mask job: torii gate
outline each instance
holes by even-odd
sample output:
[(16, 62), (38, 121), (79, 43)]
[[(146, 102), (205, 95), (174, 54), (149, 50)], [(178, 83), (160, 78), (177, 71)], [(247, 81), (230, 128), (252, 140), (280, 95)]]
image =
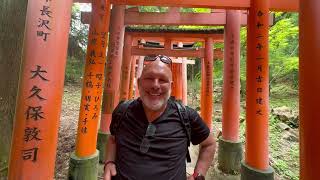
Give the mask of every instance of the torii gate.
[[(55, 147), (57, 143), (57, 128), (61, 106), (61, 99), (63, 72), (59, 71), (64, 68), (56, 65), (65, 65), (66, 46), (71, 4), (71, 0), (62, 2), (58, 1), (48, 1), (44, 2), (34, 1), (29, 1), (27, 18), (26, 33), (22, 71), (18, 98), (13, 143), (11, 153), (9, 171), (9, 179), (19, 179), (52, 179), (55, 154)], [(113, 0), (113, 4), (145, 5), (195, 7), (249, 9), (248, 45), (247, 108), (247, 132), (245, 165), (251, 167), (251, 170), (259, 169), (263, 172), (268, 169), (267, 144), (267, 131), (268, 103), (267, 84), (268, 70), (266, 69), (260, 74), (256, 69), (268, 66), (268, 44), (267, 39), (268, 35), (267, 26), (256, 28), (257, 23), (267, 24), (267, 16), (269, 10), (298, 11), (299, 0), (272, 0), (268, 1), (248, 0), (227, 1), (223, 0), (211, 1), (207, 0), (199, 2), (191, 0), (182, 1), (174, 0), (151, 1), (145, 0)], [(320, 13), (320, 2), (316, 0), (300, 0), (300, 56), (299, 75), (300, 81), (299, 85), (300, 99), (300, 178), (310, 180), (318, 176), (320, 156), (320, 146), (316, 140), (320, 138), (320, 120), (320, 115), (317, 111), (317, 105), (320, 100), (320, 83), (314, 83), (314, 79), (319, 79), (320, 73), (315, 67), (319, 67), (318, 59), (320, 59), (319, 45), (320, 41), (320, 22), (316, 20)], [(48, 26), (34, 26), (41, 16), (47, 16), (54, 19)], [(27, 128), (37, 131), (37, 136), (24, 139)], [(246, 168), (242, 173), (244, 179), (259, 177), (260, 172), (246, 175)], [(256, 109), (256, 100), (260, 98), (258, 93), (262, 93), (263, 103), (260, 109)], [(106, 5), (103, 14), (109, 17), (108, 12), (110, 5), (110, 1), (105, 1)], [(37, 90), (44, 90), (39, 94), (35, 95), (32, 90), (35, 85)], [(89, 152), (85, 159), (91, 160), (94, 153)], [(98, 39), (103, 45), (107, 42), (103, 39)], [(261, 64), (254, 60), (264, 58)], [(253, 139), (251, 134), (256, 132), (257, 137)], [(98, 35), (96, 31), (92, 30), (92, 36)], [(94, 1), (93, 7), (97, 7), (98, 1)], [(109, 21), (102, 18), (107, 27)], [(102, 96), (97, 94), (97, 101)], [(261, 118), (256, 117), (265, 112)], [(47, 120), (40, 123), (39, 119)], [(258, 87), (256, 81), (262, 84)], [(257, 150), (262, 153), (253, 153)], [(94, 15), (100, 15), (96, 11)], [(101, 16), (97, 16), (97, 22)]]
[[(122, 63), (121, 72), (119, 75), (121, 80), (119, 88), (119, 96), (120, 100), (127, 100), (129, 93), (129, 89), (130, 81), (129, 83), (130, 71), (131, 67), (130, 67), (132, 60), (132, 56), (147, 56), (152, 55), (163, 54), (174, 57), (198, 57), (208, 59), (208, 61), (213, 57), (207, 58), (205, 48), (200, 48), (197, 50), (193, 50), (173, 49), (172, 47), (173, 43), (181, 42), (206, 41), (209, 37), (211, 40), (221, 42), (223, 38), (223, 31), (219, 30), (205, 31), (191, 31), (194, 33), (188, 33), (188, 31), (178, 32), (174, 32), (169, 30), (161, 32), (154, 32), (151, 30), (142, 30), (145, 32), (139, 32), (143, 29), (132, 29), (126, 28), (126, 32), (124, 38), (123, 58)], [(105, 127), (106, 123), (101, 123), (99, 132), (98, 137), (98, 148), (101, 152), (100, 153), (100, 158), (104, 159), (103, 153), (104, 155), (106, 140), (109, 132), (103, 132), (103, 130), (108, 130), (109, 126)], [(162, 49), (157, 49), (153, 48), (151, 49), (143, 48), (136, 46), (138, 38), (142, 38), (145, 40), (156, 40), (161, 42), (164, 44)], [(209, 126), (211, 126), (211, 122), (212, 110), (208, 110), (205, 116), (205, 111), (202, 111), (202, 115), (206, 117)], [(176, 73), (181, 73), (182, 68), (181, 64), (177, 65), (173, 65), (174, 70), (175, 69), (179, 71)], [(207, 97), (207, 104), (212, 104), (212, 98)], [(102, 117), (107, 116), (106, 111), (103, 111)], [(182, 97), (182, 91), (177, 95)], [(206, 48), (208, 52), (211, 48)], [(104, 103), (107, 103), (104, 100), (103, 105), (105, 107)], [(102, 119), (103, 122), (106, 119)], [(207, 89), (205, 86), (202, 87)], [(175, 88), (172, 89), (176, 90)]]
[[(231, 173), (236, 171), (240, 171), (240, 162), (242, 159), (242, 142), (239, 141), (239, 122), (238, 122), (240, 111), (240, 87), (239, 83), (240, 39), (239, 35), (240, 31), (240, 25), (247, 25), (247, 12), (216, 10), (210, 13), (180, 13), (178, 8), (169, 8), (168, 13), (139, 13), (136, 7), (124, 10), (124, 25), (134, 24), (173, 25), (181, 24), (186, 25), (224, 25), (227, 30), (225, 36), (227, 49), (225, 55), (227, 60), (225, 64), (224, 87), (223, 113), (222, 122), (223, 127), (222, 136), (219, 140), (219, 155), (218, 157), (219, 169), (226, 173)], [(112, 108), (111, 106), (103, 106), (107, 108), (103, 111), (101, 123), (102, 125), (98, 134), (98, 150), (104, 151), (104, 143), (106, 143)], [(205, 87), (206, 77), (209, 71), (202, 71), (201, 105), (202, 109), (201, 113), (203, 118), (209, 120), (212, 116), (212, 106), (208, 106), (213, 103), (203, 101), (211, 98), (205, 96)], [(155, 53), (155, 49), (143, 50), (136, 48), (132, 48), (129, 42), (133, 38), (126, 35), (124, 49), (130, 49), (134, 52), (149, 54)], [(158, 50), (158, 54), (162, 54), (178, 56), (179, 51), (168, 50), (170, 45), (167, 45), (167, 49)], [(179, 38), (182, 34), (173, 34), (169, 35), (165, 32), (154, 34), (149, 33), (150, 37), (159, 35)], [(189, 51), (187, 56), (192, 56), (197, 53), (201, 53), (196, 57), (204, 57), (205, 54), (203, 49), (196, 51)], [(89, 12), (82, 12), (82, 22), (87, 23), (91, 20)], [(106, 92), (106, 96), (111, 98), (103, 98), (107, 101), (115, 98), (114, 102), (118, 102), (117, 97)], [(122, 65), (122, 75), (127, 74), (128, 70), (128, 63), (124, 63), (127, 65)], [(129, 56), (124, 52), (123, 57), (124, 61), (129, 62)], [(113, 89), (119, 88), (117, 83), (112, 83)], [(273, 16), (270, 16), (269, 23), (273, 24)], [(182, 36), (194, 37), (199, 35), (191, 35), (185, 34)], [(181, 70), (175, 64), (173, 70)], [(121, 82), (120, 88), (124, 84), (129, 85), (129, 83)], [(211, 19), (211, 21), (200, 20), (206, 18)], [(173, 91), (173, 93), (181, 94), (180, 91)], [(100, 159), (104, 159), (102, 153), (100, 153)], [(142, 33), (135, 32), (136, 36)], [(202, 66), (202, 69), (206, 69), (206, 66)], [(110, 69), (119, 69), (114, 67)], [(122, 95), (120, 91), (120, 100)], [(116, 44), (111, 42), (111, 44)]]

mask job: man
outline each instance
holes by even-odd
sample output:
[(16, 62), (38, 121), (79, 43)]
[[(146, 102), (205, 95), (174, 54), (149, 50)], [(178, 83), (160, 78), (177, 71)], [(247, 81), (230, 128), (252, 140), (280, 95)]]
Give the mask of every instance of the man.
[[(172, 81), (172, 73), (170, 69), (171, 61), (169, 57), (160, 55), (146, 65), (143, 70), (141, 76), (138, 80), (138, 86), (140, 97), (129, 104), (126, 110), (126, 118), (121, 118), (121, 122), (118, 128), (114, 128), (119, 120), (113, 112), (110, 129), (111, 135), (108, 140), (106, 156), (104, 178), (106, 180), (114, 179), (145, 180), (186, 180), (184, 179), (192, 180), (205, 175), (212, 161), (215, 150), (215, 141), (208, 128), (204, 123), (196, 111), (186, 106), (186, 111), (188, 111), (191, 128), (191, 142), (194, 144), (200, 144), (199, 154), (194, 173), (194, 174), (186, 178), (186, 164), (185, 159), (187, 153), (188, 137), (181, 122), (175, 102), (170, 98)], [(120, 105), (118, 105), (114, 112), (118, 109)]]

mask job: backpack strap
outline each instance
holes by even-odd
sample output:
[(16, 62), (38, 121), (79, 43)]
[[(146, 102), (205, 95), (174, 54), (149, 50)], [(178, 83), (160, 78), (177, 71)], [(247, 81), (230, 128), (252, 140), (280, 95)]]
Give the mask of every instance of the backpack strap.
[(191, 158), (190, 154), (189, 149), (191, 138), (191, 126), (188, 111), (187, 111), (185, 106), (178, 101), (174, 101), (175, 104), (177, 108), (179, 117), (180, 117), (180, 121), (181, 121), (186, 132), (188, 140), (188, 149), (187, 154), (186, 156), (187, 162), (191, 162)]
[(116, 109), (115, 109), (113, 113), (115, 113), (115, 118), (117, 119), (113, 125), (113, 127), (112, 127), (115, 131), (113, 132), (117, 133), (121, 125), (123, 118), (126, 117), (128, 108), (130, 104), (135, 100), (133, 99), (129, 99), (131, 100), (121, 101)]

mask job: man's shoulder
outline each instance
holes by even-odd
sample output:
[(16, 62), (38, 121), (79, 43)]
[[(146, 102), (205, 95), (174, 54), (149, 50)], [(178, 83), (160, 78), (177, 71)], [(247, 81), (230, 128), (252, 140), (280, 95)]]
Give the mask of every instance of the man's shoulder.
[(126, 100), (120, 101), (116, 108), (114, 109), (113, 113), (123, 113), (129, 109), (130, 108), (134, 106), (138, 105), (137, 99), (129, 99), (131, 100)]
[(169, 97), (171, 98), (167, 101), (175, 108), (179, 108), (177, 109), (182, 108), (179, 110), (185, 111), (189, 113), (197, 113), (197, 111), (191, 107), (187, 105), (184, 105), (181, 101), (177, 100), (173, 97)]

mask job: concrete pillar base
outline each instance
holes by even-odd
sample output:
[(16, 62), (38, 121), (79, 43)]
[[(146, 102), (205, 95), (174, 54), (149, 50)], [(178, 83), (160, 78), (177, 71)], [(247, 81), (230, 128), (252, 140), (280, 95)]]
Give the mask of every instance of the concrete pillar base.
[(71, 155), (69, 169), (69, 175), (68, 179), (71, 180), (97, 180), (98, 178), (99, 151), (97, 150), (95, 154), (89, 157), (85, 158), (80, 158), (76, 156), (74, 152)]
[(102, 163), (104, 162), (105, 158), (106, 146), (108, 139), (110, 135), (110, 133), (105, 133), (99, 130), (97, 140), (97, 148), (99, 151), (99, 162)]
[(218, 169), (227, 174), (238, 174), (240, 173), (241, 163), (243, 156), (242, 142), (233, 142), (225, 140), (221, 138), (219, 138), (218, 155)]
[(272, 167), (270, 165), (269, 168), (267, 170), (263, 171), (255, 169), (246, 164), (243, 160), (241, 163), (241, 180), (274, 180), (274, 171)]

